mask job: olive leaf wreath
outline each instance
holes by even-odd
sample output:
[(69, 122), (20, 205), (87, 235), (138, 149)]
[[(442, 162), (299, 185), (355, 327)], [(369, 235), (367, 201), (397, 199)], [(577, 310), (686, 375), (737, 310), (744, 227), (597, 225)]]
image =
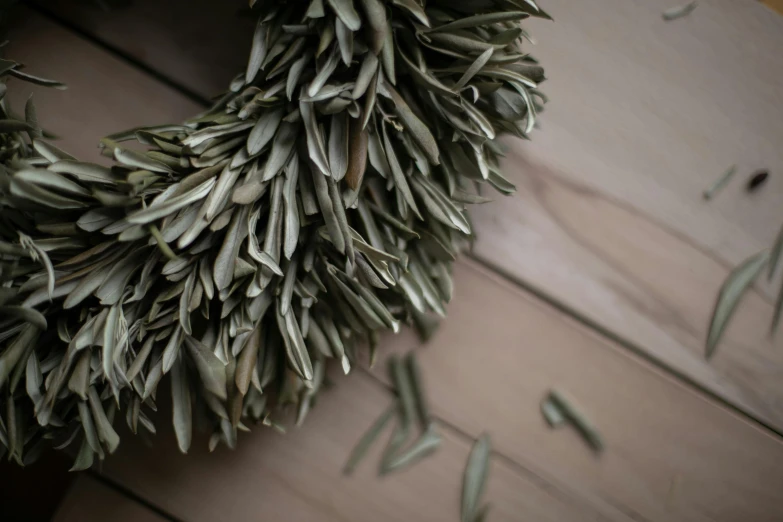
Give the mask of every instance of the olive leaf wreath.
[(115, 161), (112, 167), (80, 161), (50, 143), (29, 100), (23, 117), (14, 117), (4, 96), (8, 77), (59, 88), (60, 83), (30, 75), (16, 61), (0, 60), (0, 302), (0, 452), (26, 465), (48, 447), (73, 448), (76, 469), (85, 469), (118, 447), (117, 416), (123, 416), (131, 432), (155, 432), (156, 391), (164, 376), (170, 380), (174, 429), (180, 450), (189, 450), (194, 419), (212, 429), (211, 448), (221, 442), (231, 447), (251, 422), (274, 427), (282, 409), (295, 405), (300, 423), (323, 383), (326, 360), (335, 358), (346, 373), (367, 357), (373, 361), (379, 332), (414, 322), (426, 335), (452, 295), (451, 265), (472, 236), (466, 206), (489, 201), (480, 191), (487, 186), (507, 195), (515, 189), (498, 169), (501, 133), (527, 138), (546, 99), (537, 86), (544, 78), (543, 68), (527, 53), (520, 21), (532, 16), (550, 18), (530, 0), (366, 0), (270, 0), (250, 3), (258, 17), (247, 66), (210, 110), (182, 124), (132, 129), (101, 139), (102, 153)]

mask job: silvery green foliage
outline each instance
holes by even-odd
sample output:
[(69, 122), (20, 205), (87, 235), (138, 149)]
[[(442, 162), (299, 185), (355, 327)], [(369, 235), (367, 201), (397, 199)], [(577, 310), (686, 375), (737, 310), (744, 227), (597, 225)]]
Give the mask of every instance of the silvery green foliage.
[[(255, 3), (258, 19), (247, 68), (211, 110), (183, 124), (135, 129), (105, 138), (100, 146), (116, 163), (110, 168), (77, 160), (48, 142), (30, 102), (24, 120), (13, 117), (3, 101), (0, 130), (0, 450), (21, 462), (30, 462), (48, 444), (78, 452), (75, 469), (84, 469), (120, 444), (114, 426), (123, 419), (132, 431), (156, 432), (152, 420), (159, 383), (170, 382), (175, 432), (182, 452), (189, 448), (194, 417), (213, 430), (211, 446), (223, 442), (234, 447), (238, 432), (252, 421), (275, 427), (285, 407), (295, 405), (301, 422), (322, 384), (326, 361), (334, 358), (346, 373), (373, 352), (379, 332), (413, 321), (427, 333), (452, 296), (451, 266), (457, 254), (472, 239), (466, 205), (486, 202), (485, 188), (511, 194), (513, 186), (499, 173), (497, 136), (507, 133), (527, 137), (544, 100), (537, 88), (544, 71), (526, 52), (519, 21), (531, 16), (548, 17), (530, 0), (431, 1), (425, 6), (414, 0), (316, 0)], [(56, 87), (56, 82), (29, 76), (15, 62), (0, 62), (0, 73)]]

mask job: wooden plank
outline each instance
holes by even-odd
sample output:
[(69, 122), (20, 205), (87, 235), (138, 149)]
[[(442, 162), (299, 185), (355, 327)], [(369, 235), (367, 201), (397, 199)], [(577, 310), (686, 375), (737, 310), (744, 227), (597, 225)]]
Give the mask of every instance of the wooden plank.
[[(270, 431), (243, 438), (239, 451), (206, 455), (204, 439), (188, 458), (178, 454), (165, 420), (160, 422), (163, 444), (153, 451), (139, 440), (124, 435), (121, 453), (107, 462), (105, 469), (136, 493), (188, 521), (254, 519), (258, 513), (269, 513), (269, 520), (366, 520), (377, 517), (386, 520), (456, 520), (461, 472), (469, 450), (469, 441), (446, 429), (444, 446), (436, 456), (409, 472), (381, 480), (374, 479), (378, 455), (377, 449), (354, 478), (341, 478), (340, 471), (356, 439), (390, 400), (389, 394), (365, 377), (358, 377), (322, 400), (306, 428), (283, 438)], [(121, 83), (129, 94), (140, 92), (146, 98), (166, 102), (154, 113), (172, 118), (193, 108), (187, 101), (168, 92), (126, 66), (38, 17), (30, 16), (20, 27), (10, 54), (39, 67), (39, 71), (53, 72), (72, 85), (68, 107), (56, 104), (59, 91), (39, 91), (41, 111), (54, 126), (65, 126), (78, 106), (109, 106), (104, 98)], [(561, 520), (625, 519), (603, 501), (565, 487), (557, 481), (527, 474), (502, 459), (495, 459), (488, 497), (496, 517), (513, 519), (520, 514), (536, 520)], [(79, 141), (99, 133), (92, 127), (126, 128), (146, 108), (130, 96), (127, 103), (101, 115), (102, 119), (71, 127), (69, 148), (83, 154), (92, 149), (79, 149)], [(81, 67), (55, 71), (49, 48), (37, 39), (43, 36), (57, 41), (58, 57), (80, 57), (85, 70), (103, 70), (101, 84), (84, 82)]]
[(58, 509), (52, 522), (103, 522), (109, 520), (113, 522), (163, 522), (167, 519), (162, 518), (145, 507), (111, 489), (85, 474), (82, 474), (77, 478)]
[[(664, 521), (768, 521), (783, 513), (783, 442), (707, 399), (473, 263), (460, 262), (455, 272), (458, 294), (440, 331), (419, 356), (432, 413), (473, 437), (485, 431), (492, 435), (497, 451), (523, 466), (525, 477), (518, 476), (495, 459), (493, 500), (498, 520), (593, 519)], [(324, 395), (301, 430), (294, 429), (283, 437), (267, 430), (241, 437), (237, 451), (206, 455), (203, 438), (187, 458), (178, 454), (168, 427), (152, 451), (136, 440), (125, 440), (119, 455), (107, 461), (106, 472), (133, 491), (188, 521), (237, 518), (265, 509), (273, 520), (367, 520), (381, 516), (399, 520), (454, 520), (460, 469), (469, 447), (446, 429), (446, 443), (434, 458), (383, 481), (375, 478), (379, 447), (353, 479), (337, 475), (355, 440), (388, 403), (388, 396), (365, 378), (336, 379), (337, 386)], [(539, 412), (538, 401), (553, 387), (571, 394), (602, 434), (608, 449), (600, 456), (594, 455), (571, 429), (549, 430)], [(382, 353), (404, 352), (419, 344), (411, 332), (385, 338)]]
[[(381, 478), (377, 477), (378, 464), (388, 436), (388, 430), (352, 476), (342, 476), (341, 470), (355, 442), (391, 401), (389, 394), (374, 381), (361, 374), (339, 379), (338, 385), (321, 396), (301, 429), (292, 428), (284, 435), (258, 426), (249, 434), (242, 434), (235, 452), (220, 447), (214, 454), (207, 453), (205, 437), (197, 437), (189, 455), (180, 455), (167, 420), (160, 423), (162, 430), (151, 449), (137, 440), (125, 439), (118, 453), (106, 461), (104, 471), (112, 478), (177, 517), (189, 522), (249, 520), (298, 521), (358, 521), (378, 520), (407, 522), (412, 520), (451, 521), (459, 519), (459, 501), (462, 473), (469, 450), (469, 442), (449, 429), (441, 428), (444, 442), (434, 455), (403, 471)], [(524, 476), (500, 459), (493, 457), (486, 499), (492, 506), (491, 517), (495, 520), (579, 521), (590, 520), (628, 520), (625, 516), (599, 499), (589, 499), (540, 476)], [(161, 400), (162, 416), (168, 415), (168, 404)]]
[[(670, 1), (638, 2), (611, 0), (588, 3), (548, 0), (547, 7), (558, 23), (537, 23), (532, 30), (540, 40), (536, 50), (551, 78), (544, 86), (552, 101), (532, 144), (514, 143), (504, 170), (520, 188), (517, 198), (502, 198), (473, 212), (480, 235), (476, 255), (562, 302), (590, 320), (632, 342), (654, 358), (778, 430), (783, 429), (783, 336), (772, 340), (767, 335), (773, 308), (766, 288), (746, 298), (712, 364), (703, 360), (705, 334), (718, 289), (734, 264), (771, 244), (783, 221), (783, 151), (777, 143), (783, 134), (783, 60), (777, 51), (783, 44), (783, 20), (755, 2), (727, 0), (702, 3), (690, 17), (665, 24), (660, 15)], [(700, 195), (729, 165), (737, 163), (742, 174), (710, 203)], [(774, 174), (762, 191), (749, 196), (743, 190), (749, 171), (763, 166)]]
[(20, 9), (5, 55), (28, 66), (26, 71), (68, 83), (69, 88), (63, 91), (33, 86), (13, 79), (9, 82), (9, 97), (16, 112), (22, 112), (28, 95), (33, 93), (40, 121), (52, 132), (63, 137), (56, 144), (81, 159), (92, 161), (100, 160), (97, 144), (101, 138), (111, 133), (141, 125), (151, 125), (181, 121), (200, 112), (202, 108), (143, 73), (123, 64), (113, 57), (55, 24), (26, 10)]
[[(485, 430), (493, 436), (497, 450), (532, 470), (543, 470), (568, 484), (587, 489), (636, 520), (723, 520), (728, 521), (773, 520), (783, 512), (783, 442), (616, 345), (474, 263), (459, 262), (455, 271), (456, 294), (439, 332), (419, 354), (432, 412), (474, 436)], [(571, 394), (602, 434), (608, 450), (597, 458), (571, 429), (550, 431), (539, 412), (539, 402), (552, 387)], [(407, 331), (386, 340), (383, 353), (406, 351), (418, 344), (414, 335)], [(384, 371), (377, 371), (378, 378), (385, 379)]]
[[(702, 5), (688, 18), (665, 24), (660, 13), (672, 5), (670, 1), (597, 0), (591, 3), (548, 0), (543, 4), (558, 22), (531, 21), (529, 25), (538, 42), (534, 52), (546, 66), (550, 79), (543, 87), (552, 100), (531, 145), (513, 142), (504, 169), (521, 190), (515, 198), (502, 198), (473, 212), (479, 237), (475, 255), (562, 302), (577, 313), (637, 346), (652, 358), (781, 432), (783, 425), (783, 337), (772, 340), (766, 335), (773, 307), (770, 296), (779, 287), (762, 287), (747, 298), (712, 364), (703, 360), (705, 334), (717, 291), (733, 265), (770, 244), (783, 221), (783, 151), (778, 144), (783, 132), (783, 59), (777, 51), (783, 44), (783, 20), (753, 0), (716, 0)], [(246, 46), (246, 40), (227, 39), (232, 22), (224, 18), (201, 36), (195, 53), (186, 44), (202, 17), (203, 9), (187, 10), (181, 0), (163, 6), (153, 0), (137, 0), (126, 14), (133, 23), (117, 23), (127, 12), (106, 14), (90, 8), (71, 9), (71, 2), (60, 0), (53, 3), (59, 14), (106, 39), (131, 54), (205, 91), (197, 75), (180, 75), (182, 67), (216, 68), (232, 60), (235, 71), (244, 67), (235, 50)], [(701, 193), (732, 163), (741, 166), (736, 181), (711, 202), (702, 201)], [(769, 168), (773, 175), (763, 190), (751, 196), (744, 193), (744, 180), (756, 168)], [(193, 22), (159, 28), (157, 20), (170, 20), (177, 16)]]
[[(534, 475), (558, 477), (546, 490), (564, 491), (584, 504), (577, 506), (578, 520), (617, 515), (607, 510), (606, 503), (631, 516), (657, 520), (769, 520), (781, 511), (781, 446), (778, 441), (680, 385), (534, 299), (466, 262), (456, 270), (458, 296), (451, 308), (451, 316), (422, 358), (433, 406), (438, 414), (473, 435), (485, 429), (493, 433), (499, 450), (533, 471)], [(339, 467), (357, 434), (383, 408), (382, 400), (372, 399), (372, 387), (357, 388), (347, 382), (334, 393), (348, 393), (349, 399), (335, 398), (331, 410), (324, 399), (305, 430), (283, 440), (296, 440), (290, 447), (263, 442), (264, 451), (250, 442), (237, 452), (221, 454), (202, 477), (213, 477), (212, 489), (188, 482), (190, 468), (179, 468), (209, 460), (195, 455), (187, 459), (174, 456), (171, 440), (161, 453), (140, 452), (109, 461), (116, 476), (149, 499), (151, 475), (160, 474), (164, 484), (182, 486), (174, 514), (193, 504), (202, 510), (217, 509), (200, 498), (219, 500), (220, 494), (229, 496), (228, 511), (260, 495), (258, 483), (265, 475), (226, 480), (241, 464), (231, 456), (252, 455), (251, 468), (280, 455), (304, 455), (302, 464), (288, 468), (274, 461), (263, 469), (270, 476), (277, 467), (293, 470), (276, 483), (272, 500), (315, 494), (316, 504), (333, 495), (338, 499), (378, 498), (377, 482), (366, 479), (347, 495), (335, 485), (334, 470)], [(605, 435), (609, 449), (603, 457), (595, 460), (569, 431), (549, 433), (538, 414), (537, 400), (553, 385), (575, 394)], [(407, 506), (428, 506), (427, 500), (447, 506), (457, 493), (454, 487), (438, 489), (447, 474), (429, 470), (421, 479), (408, 478), (379, 501), (382, 507), (347, 506), (349, 519), (365, 520), (366, 510), (376, 514), (390, 507), (404, 519), (416, 516)], [(536, 488), (501, 481), (515, 496), (500, 496), (499, 502), (516, 510), (515, 499), (534, 498), (528, 510), (543, 506), (543, 513), (555, 512), (553, 520), (569, 519), (568, 510), (539, 500)], [(340, 439), (342, 456), (322, 465), (323, 454), (337, 453), (336, 446), (325, 444), (331, 451), (321, 451), (320, 441)], [(416, 344), (410, 337), (399, 337), (389, 344), (399, 350)], [(341, 416), (364, 411), (354, 423)], [(444, 448), (448, 461), (457, 462), (456, 453)], [(308, 488), (301, 488), (300, 478), (313, 479)], [(357, 433), (352, 438), (341, 428), (348, 426)], [(360, 407), (353, 400), (367, 400), (366, 406)], [(295, 488), (286, 477), (298, 477)], [(461, 461), (451, 475), (458, 478)], [(260, 441), (275, 434), (259, 434)], [(137, 484), (129, 481), (133, 476), (141, 477)], [(463, 443), (461, 456), (468, 451)]]
[(242, 16), (240, 9), (247, 6), (247, 2), (228, 3), (212, 0), (134, 0), (126, 5), (107, 11), (100, 9), (95, 2), (74, 2), (70, 0), (45, 0), (37, 4), (103, 41), (122, 49), (125, 53), (206, 98), (211, 98), (226, 90), (231, 79), (246, 67), (255, 20), (253, 16)]

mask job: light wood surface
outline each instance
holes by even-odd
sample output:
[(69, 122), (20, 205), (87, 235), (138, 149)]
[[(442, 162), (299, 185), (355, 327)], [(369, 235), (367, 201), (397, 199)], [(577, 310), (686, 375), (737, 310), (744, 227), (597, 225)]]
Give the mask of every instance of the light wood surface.
[[(526, 21), (538, 44), (532, 50), (546, 67), (549, 78), (543, 89), (552, 100), (530, 145), (514, 141), (504, 170), (520, 189), (514, 198), (502, 198), (473, 212), (478, 235), (477, 257), (534, 287), (637, 347), (655, 360), (777, 430), (783, 430), (783, 335), (772, 341), (767, 335), (773, 307), (770, 297), (778, 287), (760, 286), (745, 302), (712, 363), (703, 360), (706, 329), (718, 289), (732, 267), (760, 249), (768, 247), (783, 221), (783, 82), (783, 19), (755, 0), (709, 0), (688, 17), (666, 24), (660, 14), (673, 3), (668, 0), (598, 0), (591, 2), (548, 0), (541, 2), (557, 21)], [(212, 93), (245, 62), (236, 49), (245, 49), (246, 19), (216, 14), (209, 1), (187, 16), (191, 23), (168, 23), (183, 13), (186, 1), (137, 0), (131, 8), (108, 14), (89, 7), (73, 8), (68, 0), (58, 0), (50, 4), (57, 13), (204, 95)], [(734, 163), (740, 170), (733, 183), (709, 203), (702, 200), (702, 191)], [(744, 192), (744, 183), (753, 170), (766, 167), (773, 174), (764, 189), (750, 196)], [(195, 39), (193, 29), (209, 27)]]
[[(515, 198), (502, 198), (473, 212), (480, 234), (477, 255), (560, 301), (752, 415), (778, 428), (783, 428), (783, 335), (772, 341), (767, 336), (772, 309), (764, 288), (746, 299), (712, 363), (703, 360), (704, 339), (718, 289), (732, 266), (771, 243), (783, 222), (783, 84), (783, 19), (754, 1), (714, 0), (703, 3), (688, 17), (665, 24), (660, 16), (670, 1), (601, 0), (597, 2), (546, 1), (556, 23), (533, 22), (537, 53), (551, 78), (543, 87), (552, 100), (542, 118), (542, 128), (529, 144), (514, 143), (504, 170), (521, 187)], [(734, 182), (710, 202), (703, 201), (701, 192), (734, 163), (740, 168)], [(752, 170), (767, 167), (772, 174), (768, 184), (755, 195), (745, 194), (744, 185)]]
[(162, 518), (143, 506), (127, 498), (92, 478), (83, 474), (76, 479), (52, 520), (58, 522), (163, 522), (167, 519)]
[(71, 32), (27, 10), (19, 9), (18, 30), (11, 33), (11, 41), (5, 53), (10, 58), (26, 64), (28, 73), (67, 82), (68, 90), (57, 90), (34, 86), (13, 79), (9, 81), (9, 95), (14, 111), (23, 114), (25, 100), (32, 92), (39, 116), (48, 130), (62, 137), (57, 143), (61, 148), (86, 161), (103, 161), (97, 146), (100, 139), (109, 134), (141, 125), (151, 125), (181, 121), (202, 111), (200, 106), (140, 71), (124, 65), (105, 51), (76, 36)]
[[(456, 266), (456, 295), (449, 309), (449, 316), (434, 339), (418, 355), (427, 380), (428, 397), (434, 412), (474, 436), (485, 430), (494, 436), (497, 450), (525, 466), (553, 474), (570, 484), (583, 487), (628, 513), (635, 513), (645, 520), (774, 520), (772, 513), (783, 514), (783, 442), (756, 427), (564, 315), (470, 261)], [(573, 431), (550, 431), (540, 415), (539, 402), (552, 387), (570, 394), (602, 433), (608, 450), (597, 459)], [(394, 351), (406, 351), (418, 343), (409, 332), (387, 339), (386, 347)], [(682, 493), (672, 497), (671, 487)], [(384, 371), (377, 371), (378, 378), (385, 378)]]
[[(497, 520), (535, 520), (774, 521), (783, 513), (783, 443), (594, 334), (529, 295), (514, 288), (471, 262), (460, 262), (455, 274), (458, 294), (438, 335), (418, 353), (432, 412), (472, 438), (485, 431), (492, 436), (496, 450), (520, 467), (507, 468), (496, 458), (492, 475)], [(337, 380), (337, 386), (325, 394), (303, 427), (284, 436), (265, 430), (241, 438), (237, 451), (207, 456), (202, 439), (188, 457), (179, 456), (168, 427), (151, 450), (135, 440), (125, 440), (121, 452), (106, 463), (106, 473), (145, 498), (188, 521), (239, 518), (266, 505), (274, 520), (367, 520), (379, 515), (385, 520), (453, 520), (460, 473), (469, 446), (445, 428), (446, 442), (434, 458), (388, 479), (376, 479), (377, 451), (364, 462), (356, 478), (339, 478), (339, 470), (356, 440), (389, 401), (389, 394), (362, 375)], [(552, 387), (568, 393), (600, 431), (608, 448), (601, 456), (594, 455), (571, 429), (549, 430), (539, 413), (539, 401)], [(407, 351), (419, 345), (413, 334), (407, 331), (384, 341), (384, 354)], [(383, 364), (371, 375), (384, 380)]]
[[(488, 498), (495, 506), (492, 520), (680, 520), (773, 521), (783, 514), (783, 447), (780, 440), (567, 317), (470, 261), (459, 263), (455, 274), (457, 291), (449, 317), (434, 340), (419, 355), (434, 412), (459, 431), (444, 428), (445, 444), (435, 457), (398, 476), (377, 480), (371, 455), (354, 478), (340, 478), (339, 471), (355, 441), (389, 400), (388, 392), (362, 375), (343, 381), (321, 401), (304, 428), (282, 437), (264, 430), (242, 438), (238, 451), (206, 455), (203, 440), (189, 457), (178, 456), (171, 436), (161, 435), (155, 449), (143, 448), (140, 442), (124, 438), (121, 453), (107, 462), (106, 472), (143, 497), (186, 520), (250, 520), (269, 514), (269, 520), (456, 520), (459, 478), (470, 443), (457, 433), (473, 437), (486, 430), (493, 436), (499, 456), (494, 461)], [(73, 135), (74, 142), (150, 119), (151, 113), (165, 120), (192, 112), (192, 104), (72, 35), (34, 17), (10, 54), (72, 84), (64, 118), (75, 118), (76, 107), (113, 107), (95, 115), (101, 130), (61, 122), (52, 99), (65, 94), (56, 91), (40, 92), (41, 119), (79, 129), (85, 136)], [(608, 450), (597, 459), (570, 429), (550, 431), (541, 419), (537, 402), (552, 386), (572, 394), (604, 435)], [(114, 94), (102, 84), (78, 79), (89, 76), (76, 67), (59, 64), (61, 56), (86, 56), (100, 64), (102, 81), (145, 97), (126, 96), (123, 103), (112, 105), (103, 98)], [(383, 344), (386, 350), (403, 351), (419, 345), (408, 332)], [(40, 39), (57, 40), (58, 55), (53, 53)], [(575, 213), (569, 219), (586, 221), (594, 216)], [(151, 104), (162, 104), (154, 112), (142, 113)]]
[[(341, 471), (355, 443), (391, 401), (391, 395), (367, 376), (359, 374), (338, 380), (339, 384), (320, 397), (319, 402), (300, 429), (291, 428), (285, 435), (259, 427), (249, 434), (242, 434), (235, 452), (222, 448), (209, 455), (204, 437), (197, 437), (188, 456), (180, 454), (168, 423), (162, 422), (162, 433), (157, 437), (153, 448), (146, 447), (138, 440), (125, 439), (119, 452), (106, 462), (105, 473), (175, 516), (189, 522), (268, 520), (278, 522), (319, 521), (453, 521), (459, 519), (459, 503), (462, 473), (470, 448), (469, 441), (447, 428), (440, 428), (444, 443), (434, 455), (401, 472), (381, 478), (377, 476), (380, 457), (390, 432), (386, 431), (352, 476), (342, 476)], [(592, 500), (541, 476), (527, 476), (495, 457), (491, 464), (486, 500), (492, 504), (491, 521), (531, 520), (556, 522), (594, 520), (629, 520), (614, 508), (599, 499)], [(162, 415), (170, 410), (164, 402)]]

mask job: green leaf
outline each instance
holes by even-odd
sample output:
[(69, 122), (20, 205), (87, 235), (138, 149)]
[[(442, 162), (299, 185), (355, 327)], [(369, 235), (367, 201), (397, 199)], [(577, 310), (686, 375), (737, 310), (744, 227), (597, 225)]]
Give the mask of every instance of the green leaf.
[(366, 36), (369, 40), (372, 51), (368, 54), (378, 55), (381, 51), (383, 47), (387, 32), (390, 32), (386, 14), (386, 9), (381, 0), (360, 0), (362, 5), (363, 10), (370, 27), (366, 32)]
[(392, 176), (396, 187), (403, 196), (405, 201), (410, 207), (419, 219), (422, 219), (421, 214), (411, 191), (405, 175), (400, 164), (393, 146), (390, 140), (385, 126), (383, 126), (383, 141), (387, 159), (389, 163)]
[(317, 199), (320, 208), (327, 228), (330, 240), (337, 250), (341, 253), (345, 253), (346, 242), (332, 202), (326, 177), (311, 160), (310, 163), (310, 169)]
[(93, 463), (94, 454), (92, 449), (85, 439), (84, 440), (76, 457), (73, 465), (69, 471), (81, 471), (89, 469)]
[(766, 265), (769, 259), (769, 252), (763, 251), (753, 256), (734, 269), (722, 286), (715, 305), (708, 331), (706, 346), (706, 359), (711, 358), (714, 354), (720, 339), (725, 330), (732, 315), (743, 295), (756, 279)]
[(480, 55), (476, 59), (462, 75), (455, 85), (456, 90), (462, 89), (475, 75), (479, 73), (488, 62), (494, 53), (494, 49), (490, 48), (485, 51)]
[(415, 399), (416, 409), (421, 427), (425, 430), (430, 426), (431, 420), (427, 404), (427, 400), (424, 392), (420, 369), (415, 355), (412, 350), (405, 357), (405, 363), (411, 384)]
[(165, 217), (206, 197), (216, 185), (216, 180), (213, 178), (202, 183), (198, 186), (183, 194), (169, 199), (158, 205), (153, 204), (148, 207), (129, 214), (126, 219), (133, 224), (147, 224)]
[(348, 117), (348, 113), (334, 114), (330, 119), (330, 128), (328, 144), (328, 157), (331, 174), (337, 182), (342, 180), (346, 173), (348, 166), (348, 143), (349, 138)]
[(353, 39), (353, 32), (338, 18), (335, 22), (335, 31), (342, 60), (346, 66), (350, 67), (353, 57), (353, 48), (354, 44)]
[(90, 197), (90, 192), (78, 184), (49, 170), (37, 169), (21, 169), (13, 174), (13, 178), (20, 180), (35, 186), (54, 189), (61, 192), (82, 197)]
[(289, 309), (287, 314), (284, 316), (277, 311), (277, 318), (278, 324), (285, 346), (289, 362), (299, 376), (306, 381), (311, 381), (313, 378), (313, 372), (312, 363), (303, 340), (299, 326), (292, 310)]
[(392, 355), (389, 361), (389, 369), (394, 386), (400, 400), (403, 426), (407, 428), (412, 424), (416, 416), (416, 401), (414, 389), (411, 380), (411, 376), (399, 357)]
[(775, 305), (770, 333), (773, 335), (775, 334), (778, 328), (781, 318), (783, 314), (783, 285), (782, 283), (778, 294)]
[(19, 120), (11, 119), (0, 119), (0, 133), (26, 132), (30, 132), (34, 130), (28, 123)]
[(777, 236), (774, 244), (771, 250), (770, 255), (769, 263), (768, 280), (772, 280), (778, 267), (781, 263), (781, 254), (783, 254), (783, 225)]
[(487, 478), (490, 459), (491, 445), (489, 436), (485, 434), (480, 437), (473, 446), (463, 476), (463, 482), (461, 506), (461, 518), (462, 522), (472, 522), (475, 520)]
[(327, 0), (327, 2), (338, 17), (351, 31), (358, 31), (361, 27), (361, 20), (354, 7), (352, 0)]
[(548, 397), (541, 402), (541, 411), (549, 426), (553, 428), (560, 426), (566, 422), (565, 416), (557, 404)]
[(192, 438), (192, 418), (191, 395), (188, 379), (187, 370), (183, 359), (178, 357), (176, 362), (171, 369), (172, 420), (179, 449), (183, 453), (187, 453), (190, 447)]
[(263, 19), (259, 18), (252, 40), (250, 55), (245, 75), (245, 83), (249, 84), (253, 81), (268, 53), (267, 42), (267, 36), (268, 26), (263, 23)]
[(297, 204), (298, 199), (296, 192), (298, 184), (300, 162), (298, 156), (294, 153), (285, 169), (286, 175), (282, 191), (285, 214), (284, 219), (283, 252), (286, 259), (291, 259), (295, 252), (300, 238), (300, 225), (299, 208)]
[(201, 342), (189, 335), (185, 335), (184, 341), (193, 362), (199, 375), (201, 382), (205, 388), (219, 398), (223, 399), (227, 398), (225, 366), (209, 348)]
[(119, 445), (119, 437), (113, 428), (106, 414), (97, 392), (93, 385), (88, 392), (88, 397), (92, 415), (95, 421), (98, 435), (100, 439), (107, 447), (109, 453), (113, 453)]
[(114, 148), (114, 159), (125, 165), (134, 168), (148, 170), (153, 172), (170, 173), (174, 171), (168, 165), (152, 159), (143, 153), (128, 149)]
[(47, 330), (47, 322), (45, 317), (38, 311), (34, 309), (20, 306), (0, 306), (0, 317), (5, 316), (20, 320), (28, 323), (37, 328), (43, 330)]
[(322, 18), (326, 15), (325, 14), (323, 3), (323, 0), (311, 0), (310, 4), (305, 14), (305, 18), (309, 18), (313, 19)]
[(307, 147), (310, 161), (319, 169), (322, 175), (327, 176), (331, 175), (324, 143), (323, 138), (318, 127), (314, 110), (312, 103), (300, 101), (299, 105), (301, 114), (304, 122), (307, 141)]
[(415, 0), (392, 0), (392, 4), (406, 11), (410, 14), (422, 24), (427, 27), (431, 25), (423, 7)]
[(103, 457), (103, 450), (100, 444), (88, 403), (84, 400), (77, 402), (78, 415), (81, 422), (85, 440), (93, 451)]
[(17, 78), (34, 84), (63, 90), (68, 89), (66, 85), (60, 82), (53, 80), (43, 78), (26, 73), (23, 72), (17, 69), (11, 69), (7, 72)]
[(683, 5), (670, 8), (666, 10), (662, 13), (662, 18), (666, 21), (670, 21), (678, 19), (686, 16), (693, 12), (698, 6), (698, 2), (694, 0)]
[(442, 96), (457, 97), (458, 93), (445, 85), (435, 77), (428, 72), (422, 70), (407, 57), (405, 53), (399, 52), (398, 54), (406, 65), (413, 78), (421, 85), (429, 91)]
[(487, 26), (503, 22), (516, 21), (530, 17), (528, 13), (520, 11), (507, 11), (476, 15), (458, 19), (458, 20), (431, 29), (426, 33), (446, 32), (469, 28)]
[(36, 151), (48, 160), (53, 163), (59, 160), (75, 160), (75, 158), (55, 146), (40, 140), (33, 140), (33, 146)]
[(374, 442), (376, 441), (385, 428), (394, 417), (398, 410), (398, 406), (395, 402), (378, 418), (362, 436), (353, 449), (343, 470), (344, 474), (349, 475), (353, 472)]
[(418, 118), (398, 92), (392, 87), (388, 85), (383, 85), (382, 90), (393, 100), (395, 111), (402, 121), (406, 129), (427, 156), (429, 162), (433, 165), (439, 165), (439, 152), (437, 144), (434, 137), (427, 126)]
[(300, 134), (300, 125), (296, 123), (283, 122), (280, 126), (275, 136), (270, 154), (264, 169), (261, 181), (269, 181), (281, 171), (288, 161), (293, 151), (297, 140)]
[(430, 424), (421, 436), (407, 449), (403, 451), (399, 451), (386, 455), (382, 464), (381, 474), (386, 474), (398, 470), (416, 463), (430, 455), (439, 448), (442, 441), (442, 438), (435, 428), (435, 424)]

